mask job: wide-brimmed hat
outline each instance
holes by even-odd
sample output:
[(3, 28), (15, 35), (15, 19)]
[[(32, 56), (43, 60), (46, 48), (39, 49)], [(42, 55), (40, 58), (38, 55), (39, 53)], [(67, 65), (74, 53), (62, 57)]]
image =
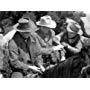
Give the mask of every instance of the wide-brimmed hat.
[(38, 30), (38, 29), (34, 22), (30, 19), (21, 18), (20, 20), (19, 18), (18, 24), (17, 28), (16, 26), (17, 31), (22, 32), (29, 32)]
[(47, 15), (42, 17), (39, 19), (41, 20), (35, 23), (39, 26), (44, 26), (50, 28), (56, 28), (56, 22), (53, 20), (52, 19), (50, 16)]
[(78, 26), (73, 23), (72, 24), (71, 26), (70, 24), (70, 28), (72, 31), (77, 33), (79, 30)]
[(67, 18), (66, 22), (68, 23), (67, 30), (67, 31), (72, 32), (76, 32), (77, 34), (80, 28), (81, 28), (76, 21), (75, 21), (71, 19)]

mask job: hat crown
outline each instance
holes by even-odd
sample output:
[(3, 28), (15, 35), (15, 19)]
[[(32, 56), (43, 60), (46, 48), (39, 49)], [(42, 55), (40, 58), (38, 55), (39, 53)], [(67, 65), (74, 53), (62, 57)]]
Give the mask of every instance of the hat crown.
[(18, 21), (19, 23), (19, 25), (17, 25), (17, 29), (18, 29), (25, 32), (25, 30), (28, 30), (29, 32), (32, 31), (36, 31), (37, 29), (37, 27), (34, 22), (30, 19), (28, 20), (24, 18), (22, 18)]
[(66, 21), (68, 24), (69, 29), (66, 30), (73, 32), (78, 32), (80, 28), (79, 24), (75, 21), (71, 19), (67, 18), (67, 21)]
[(51, 24), (51, 22), (52, 18), (49, 16), (43, 16), (42, 18), (41, 16), (40, 22), (43, 24), (47, 24), (47, 25)]
[(56, 22), (53, 20), (52, 19), (50, 16), (47, 15), (42, 17), (41, 16), (40, 21), (36, 22), (37, 25), (46, 27), (51, 28), (56, 28)]
[(29, 21), (29, 20), (22, 18), (20, 19), (19, 19), (18, 23), (28, 23)]

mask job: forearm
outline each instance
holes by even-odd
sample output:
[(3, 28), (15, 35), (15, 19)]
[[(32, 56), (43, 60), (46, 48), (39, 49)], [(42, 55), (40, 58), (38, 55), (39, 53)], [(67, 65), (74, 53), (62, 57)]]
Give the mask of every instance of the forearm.
[(67, 48), (75, 53), (77, 53), (81, 51), (81, 48), (76, 48), (69, 45), (68, 46)]
[(58, 46), (53, 46), (49, 48), (42, 49), (42, 52), (45, 54), (49, 54), (53, 52), (53, 51), (57, 51), (63, 49), (64, 46), (62, 45), (56, 45)]

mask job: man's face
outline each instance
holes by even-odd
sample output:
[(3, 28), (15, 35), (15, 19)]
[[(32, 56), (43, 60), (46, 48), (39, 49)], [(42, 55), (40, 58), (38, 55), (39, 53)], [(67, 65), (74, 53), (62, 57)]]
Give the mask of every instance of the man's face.
[(68, 36), (70, 37), (74, 37), (77, 33), (73, 32), (68, 32)]
[(28, 38), (29, 34), (29, 32), (20, 32), (21, 34), (24, 38)]
[(43, 32), (46, 32), (50, 30), (50, 28), (42, 26), (41, 29)]

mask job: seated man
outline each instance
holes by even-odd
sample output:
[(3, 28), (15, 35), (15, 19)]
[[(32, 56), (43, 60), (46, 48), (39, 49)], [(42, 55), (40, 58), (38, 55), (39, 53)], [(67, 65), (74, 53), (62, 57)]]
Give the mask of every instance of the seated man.
[[(39, 72), (40, 71), (38, 67), (34, 66), (33, 62), (32, 64), (31, 61), (32, 56), (31, 58), (31, 52), (34, 52), (29, 50), (31, 49), (29, 47), (31, 41), (29, 37), (29, 34), (31, 37), (30, 32), (32, 32), (32, 28), (31, 26), (33, 25), (31, 20), (29, 24), (29, 21), (27, 19), (21, 18), (18, 22), (17, 24), (19, 25), (15, 27), (15, 30), (19, 31), (14, 35), (14, 36), (12, 40), (10, 41), (8, 47), (9, 45), (9, 53), (10, 57), (9, 58), (11, 67), (13, 72), (12, 73), (11, 77), (19, 77), (17, 78), (23, 77), (27, 74), (27, 70), (30, 70), (28, 69), (35, 71), (35, 72)], [(32, 36), (32, 38), (32, 43), (34, 40)]]
[[(53, 63), (57, 63), (58, 61), (59, 59), (60, 61), (60, 56), (58, 51), (60, 48), (59, 46), (58, 49), (55, 50), (55, 48), (58, 46), (55, 46), (53, 47), (53, 41), (56, 41), (54, 40), (55, 34), (55, 33), (53, 29), (57, 28), (56, 27), (56, 22), (53, 20), (52, 19), (50, 16), (47, 15), (40, 18), (40, 21), (36, 22), (36, 23), (40, 28), (40, 29), (36, 31), (37, 37), (38, 41), (39, 40), (41, 48), (40, 50), (41, 52), (45, 63), (51, 61)], [(52, 46), (54, 49), (53, 51)], [(46, 49), (43, 49), (44, 48)]]

